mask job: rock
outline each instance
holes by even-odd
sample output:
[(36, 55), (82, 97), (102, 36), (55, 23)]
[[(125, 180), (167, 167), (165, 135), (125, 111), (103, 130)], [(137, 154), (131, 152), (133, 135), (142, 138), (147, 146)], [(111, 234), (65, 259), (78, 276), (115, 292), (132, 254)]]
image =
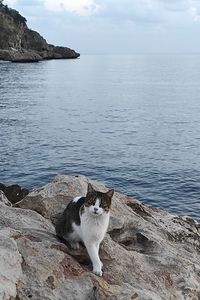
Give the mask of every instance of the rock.
[(3, 60), (15, 62), (37, 62), (43, 59), (67, 59), (76, 58), (80, 56), (80, 54), (69, 48), (65, 47), (59, 47), (48, 44), (47, 42), (39, 33), (28, 28), (26, 24), (26, 19), (22, 16), (17, 11), (7, 7), (7, 6), (0, 3), (0, 60)]
[(21, 43), (21, 47), (25, 49), (30, 49), (36, 51), (43, 51), (47, 50), (49, 46), (47, 42), (38, 32), (31, 30), (26, 27), (25, 27), (22, 38)]
[[(72, 251), (56, 239), (53, 228), (49, 220), (54, 221), (57, 216), (74, 196), (85, 195), (88, 182), (92, 183), (95, 188), (102, 191), (106, 190), (104, 185), (83, 176), (57, 176), (53, 181), (42, 188), (31, 193), (15, 205), (24, 209), (2, 206), (4, 210), (12, 211), (12, 216), (6, 212), (1, 213), (7, 229), (17, 230), (19, 238), (14, 237), (19, 251), (26, 262), (22, 267), (23, 278), (17, 283), (19, 299), (26, 299), (23, 291), (29, 291), (34, 298), (41, 299), (96, 299), (100, 300), (109, 299), (125, 300), (138, 299), (148, 300), (175, 299), (200, 299), (200, 239), (199, 224), (183, 217), (170, 214), (162, 210), (146, 207), (140, 202), (116, 192), (113, 199), (110, 224), (108, 233), (101, 246), (100, 255), (104, 265), (104, 273), (102, 278), (98, 277), (91, 273), (91, 267), (86, 251), (82, 246), (80, 250)], [(23, 224), (16, 223), (17, 216), (21, 215), (20, 219)], [(21, 226), (28, 221), (28, 226)], [(37, 291), (33, 288), (37, 285)], [(29, 208), (38, 212), (30, 211)], [(39, 228), (44, 225), (45, 229)], [(11, 222), (10, 219), (16, 220)]]
[(11, 203), (7, 198), (2, 190), (0, 188), (0, 203), (6, 205), (11, 206), (12, 204)]
[[(71, 49), (66, 47), (50, 46), (49, 47), (48, 53), (47, 51), (49, 57), (55, 59), (63, 59), (61, 58), (69, 59), (77, 57), (79, 57), (79, 55), (77, 55), (75, 51)], [(48, 60), (48, 57), (47, 58)]]
[(14, 49), (8, 50), (1, 50), (0, 48), (0, 59), (9, 61), (19, 63), (38, 62), (43, 59), (42, 58), (39, 54), (32, 50), (27, 50), (23, 49), (19, 50)]
[(85, 194), (87, 189), (87, 185), (90, 180), (83, 176), (73, 177), (75, 176), (56, 176), (53, 182), (48, 184), (42, 188), (38, 190), (32, 191), (28, 196), (24, 198), (24, 201), (20, 201), (16, 206), (17, 207), (33, 209), (43, 216), (53, 221), (55, 219), (56, 215), (63, 211), (67, 204), (73, 197), (78, 196)]
[(22, 188), (18, 185), (11, 185), (6, 187), (4, 184), (0, 184), (0, 201), (8, 205), (12, 205), (12, 204), (17, 202), (21, 200), (27, 195), (28, 195), (29, 191), (28, 189), (24, 188)]
[(0, 183), (0, 190), (3, 191), (5, 190), (6, 186), (4, 184)]
[(6, 236), (0, 232), (0, 286), (0, 299), (6, 300), (11, 298), (12, 296), (14, 300), (17, 294), (16, 286), (16, 282), (22, 277), (22, 270), (21, 266), (22, 262), (22, 257), (18, 250), (17, 244), (13, 238), (9, 238), (6, 234)]

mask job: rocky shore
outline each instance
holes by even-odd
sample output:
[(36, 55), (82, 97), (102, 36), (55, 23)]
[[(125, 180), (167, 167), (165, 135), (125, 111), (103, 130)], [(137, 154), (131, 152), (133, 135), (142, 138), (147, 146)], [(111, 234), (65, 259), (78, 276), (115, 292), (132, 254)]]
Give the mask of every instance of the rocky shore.
[(66, 176), (62, 175), (55, 178), (52, 182), (41, 188), (30, 193), (20, 201), (12, 205), (7, 199), (2, 190), (0, 198), (0, 299), (9, 300), (24, 300), (28, 299), (47, 300), (105, 300), (131, 300), (135, 299), (146, 300), (200, 300), (200, 225), (192, 219), (171, 214), (159, 209), (149, 208), (138, 201), (121, 194), (116, 191), (113, 200), (109, 230), (101, 246), (100, 255), (104, 265), (103, 277), (98, 277), (91, 272), (91, 265), (84, 247), (73, 251), (68, 248), (56, 238), (54, 226), (55, 220), (72, 198), (76, 196), (85, 195), (88, 182), (91, 182), (95, 189), (105, 192), (105, 186), (101, 183), (82, 176)]
[(70, 48), (64, 47), (60, 47), (49, 44), (47, 42), (39, 33), (28, 28), (26, 24), (26, 19), (17, 12), (17, 11), (7, 7), (7, 6), (0, 3), (0, 60), (4, 60), (14, 62), (37, 62), (41, 60), (48, 59), (72, 59), (77, 58), (81, 55)]

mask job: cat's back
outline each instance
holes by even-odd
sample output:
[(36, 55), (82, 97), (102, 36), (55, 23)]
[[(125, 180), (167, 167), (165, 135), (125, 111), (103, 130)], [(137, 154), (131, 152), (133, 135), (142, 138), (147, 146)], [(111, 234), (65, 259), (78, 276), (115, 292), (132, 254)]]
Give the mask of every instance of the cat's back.
[(70, 211), (70, 215), (72, 212), (74, 216), (78, 215), (79, 217), (79, 211), (82, 206), (85, 202), (85, 197), (84, 197), (78, 196), (80, 197), (76, 197), (72, 200), (71, 200), (65, 209), (63, 214), (68, 214)]
[(73, 231), (72, 224), (75, 223), (76, 225), (80, 225), (80, 216), (79, 212), (85, 201), (85, 197), (77, 197), (70, 201), (69, 203), (62, 214), (58, 217), (55, 228), (56, 230), (56, 234), (61, 238), (63, 238), (67, 234)]

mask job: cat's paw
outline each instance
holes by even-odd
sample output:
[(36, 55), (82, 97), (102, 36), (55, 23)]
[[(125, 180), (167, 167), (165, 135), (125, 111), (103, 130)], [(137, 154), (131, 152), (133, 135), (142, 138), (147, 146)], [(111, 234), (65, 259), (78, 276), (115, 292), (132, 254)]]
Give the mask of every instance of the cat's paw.
[(103, 273), (102, 270), (103, 265), (101, 261), (100, 261), (98, 265), (94, 266), (93, 267), (93, 273), (99, 276), (102, 276)]
[(101, 277), (103, 274), (102, 270), (93, 270), (93, 273), (96, 275)]

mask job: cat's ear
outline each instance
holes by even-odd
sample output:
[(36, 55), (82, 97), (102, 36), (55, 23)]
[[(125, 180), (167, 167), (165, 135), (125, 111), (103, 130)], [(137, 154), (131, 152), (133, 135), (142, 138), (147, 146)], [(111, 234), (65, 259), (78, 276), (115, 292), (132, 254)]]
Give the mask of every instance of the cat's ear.
[(91, 184), (89, 183), (88, 182), (87, 194), (90, 194), (94, 192), (94, 190)]
[(110, 189), (112, 190), (110, 190), (105, 194), (111, 199), (112, 198), (114, 193), (114, 189)]

